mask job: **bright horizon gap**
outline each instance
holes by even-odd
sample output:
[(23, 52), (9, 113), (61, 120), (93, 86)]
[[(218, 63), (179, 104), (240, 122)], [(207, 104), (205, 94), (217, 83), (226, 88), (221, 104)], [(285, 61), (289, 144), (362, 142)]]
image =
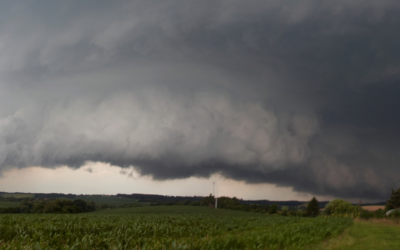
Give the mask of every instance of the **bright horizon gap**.
[[(59, 193), (81, 195), (102, 195), (131, 194), (135, 193), (140, 194), (172, 196), (199, 196), (204, 197), (213, 193), (213, 182), (215, 182), (217, 193), (217, 197), (237, 197), (238, 199), (249, 200), (290, 201), (308, 201), (314, 196), (320, 201), (330, 201), (337, 197), (321, 196), (296, 192), (287, 187), (278, 187), (272, 184), (248, 184), (242, 181), (227, 179), (218, 174), (213, 174), (209, 179), (192, 177), (185, 179), (157, 181), (147, 176), (140, 176), (133, 167), (124, 169), (104, 163), (98, 162), (87, 162), (84, 166), (78, 169), (72, 169), (66, 166), (59, 167), (55, 169), (36, 167), (31, 167), (20, 169), (9, 169), (2, 174), (0, 185), (1, 192), (18, 193)], [(361, 203), (366, 203), (383, 202), (379, 200), (365, 200)], [(358, 203), (359, 199), (346, 199), (349, 201)]]

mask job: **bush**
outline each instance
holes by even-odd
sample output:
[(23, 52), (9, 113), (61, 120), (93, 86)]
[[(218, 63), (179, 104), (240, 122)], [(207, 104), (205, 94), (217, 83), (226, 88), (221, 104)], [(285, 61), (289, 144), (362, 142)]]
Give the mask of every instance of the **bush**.
[(384, 210), (380, 209), (376, 211), (374, 211), (374, 217), (376, 218), (380, 218), (378, 219), (382, 218), (386, 218), (386, 214)]
[(396, 210), (391, 213), (390, 214), (388, 217), (391, 218), (399, 218), (400, 217), (400, 213), (399, 210)]
[(355, 206), (354, 206), (350, 203), (341, 199), (335, 199), (327, 204), (324, 209), (324, 213), (327, 215), (342, 216), (353, 216), (357, 213), (359, 208)]
[(360, 211), (360, 217), (361, 219), (365, 219), (367, 220), (374, 217), (374, 213), (363, 209)]
[(269, 210), (269, 212), (268, 210), (269, 214), (276, 214), (278, 211), (278, 206), (276, 204), (272, 204), (272, 205)]

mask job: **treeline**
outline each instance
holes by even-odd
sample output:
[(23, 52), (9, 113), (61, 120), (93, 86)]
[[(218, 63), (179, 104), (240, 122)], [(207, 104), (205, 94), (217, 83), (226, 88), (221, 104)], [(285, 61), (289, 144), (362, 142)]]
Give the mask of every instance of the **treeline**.
[[(72, 194), (54, 193), (36, 193), (32, 194), (32, 197), (28, 197), (8, 196), (4, 197), (3, 194), (8, 194), (3, 192), (1, 193), (0, 191), (0, 201), (13, 202), (31, 201), (38, 200), (47, 200), (64, 199), (76, 199), (76, 195)], [(14, 194), (18, 194), (20, 193), (16, 193)], [(22, 193), (20, 194), (24, 194), (26, 193)]]
[[(23, 200), (26, 200), (27, 198), (23, 198), (9, 197), (4, 197), (0, 196), (0, 201), (13, 202), (19, 202)], [(33, 200), (33, 198), (28, 198), (30, 200)]]
[[(192, 203), (198, 205), (204, 199), (208, 196), (174, 196), (151, 194), (138, 194), (140, 193), (124, 194), (119, 193), (116, 195), (110, 195), (113, 197), (119, 197), (133, 199), (139, 202), (151, 203), (154, 205), (167, 204), (171, 205), (178, 202), (182, 203)], [(21, 198), (9, 197), (3, 199), (8, 199), (5, 201), (21, 201), (26, 199), (33, 200), (41, 200), (48, 199), (46, 200), (59, 199), (79, 199), (80, 195), (73, 194), (55, 193), (15, 193), (18, 194), (31, 194), (32, 198), (25, 197)], [(254, 204), (271, 206), (272, 204), (276, 204), (281, 207), (297, 208), (301, 206), (306, 202), (300, 201), (281, 201), (259, 200), (250, 200), (236, 199), (241, 204), (250, 205), (254, 205)], [(320, 208), (323, 208), (328, 202), (324, 201), (319, 203)], [(1, 198), (1, 194), (8, 194), (5, 192), (0, 192), (0, 200)], [(102, 195), (89, 195), (92, 196), (104, 196)]]
[(115, 196), (119, 197), (133, 199), (137, 200), (139, 202), (144, 202), (161, 203), (172, 202), (172, 203), (180, 201), (199, 201), (205, 197), (191, 196), (167, 196), (163, 195), (143, 194), (139, 194), (135, 193), (131, 194), (119, 194), (119, 193)]
[(84, 201), (79, 199), (71, 201), (72, 200), (62, 200), (56, 199), (58, 200), (51, 200), (47, 201), (39, 200), (38, 201), (26, 200), (22, 201), (18, 207), (14, 207), (0, 208), (0, 213), (55, 213), (59, 214), (66, 213), (81, 213), (95, 211), (96, 207), (95, 203), (93, 201), (89, 202)]
[(385, 205), (385, 209), (380, 209), (376, 211), (369, 211), (362, 209), (360, 213), (360, 218), (365, 219), (376, 218), (374, 219), (389, 218), (393, 218), (398, 219), (400, 216), (400, 188), (396, 190), (392, 189), (391, 190), (391, 196), (389, 200), (388, 199)]
[[(240, 203), (245, 204), (252, 204), (269, 205), (276, 204), (282, 207), (289, 207), (293, 208), (297, 207), (304, 206), (305, 201), (280, 201), (262, 200), (242, 200), (241, 198)], [(319, 207), (322, 208), (327, 204), (330, 202), (326, 201), (319, 201)]]
[[(144, 194), (140, 194), (135, 193), (131, 194), (118, 194), (115, 196), (126, 198), (134, 199), (140, 202), (149, 202), (153, 205), (174, 205), (179, 203), (181, 205), (190, 205), (201, 206), (203, 205), (208, 206), (204, 200), (209, 198), (206, 196), (170, 196), (162, 195)], [(281, 201), (259, 200), (246, 200), (234, 198), (236, 203), (253, 206), (255, 204), (262, 206), (270, 206), (276, 204), (279, 206), (291, 207), (293, 208), (301, 206), (305, 202), (299, 201)], [(328, 202), (319, 202), (321, 208), (325, 206)], [(228, 196), (224, 198), (229, 198)]]
[(75, 194), (71, 194), (55, 193), (35, 193), (34, 196), (35, 199), (58, 199), (62, 198), (71, 199), (75, 199), (76, 197), (76, 195)]
[[(240, 200), (235, 197), (232, 198), (228, 197), (218, 197), (218, 203), (217, 207), (220, 209), (226, 209), (243, 211), (250, 212), (269, 213), (273, 214), (274, 213), (278, 213), (279, 209), (277, 204), (268, 205), (252, 204), (243, 204)], [(154, 206), (159, 205), (178, 205), (199, 206), (203, 206), (214, 207), (215, 201), (215, 197), (210, 194), (208, 197), (204, 197), (199, 200), (183, 200), (172, 202), (174, 201), (160, 202), (152, 202), (150, 205)]]
[[(387, 218), (385, 210), (380, 209), (376, 211), (368, 211), (364, 209), (361, 209), (359, 217), (362, 219), (371, 219), (373, 218), (378, 219)], [(399, 214), (393, 213), (394, 216), (396, 216)]]
[[(218, 209), (226, 209), (242, 211), (249, 212), (264, 213), (273, 214), (278, 214), (284, 216), (310, 217), (314, 217), (319, 215), (320, 206), (321, 204), (314, 198), (306, 204), (302, 203), (302, 206), (282, 206), (279, 204), (260, 204), (242, 203), (242, 200), (240, 200), (235, 197), (232, 198), (228, 197), (218, 197), (217, 201), (217, 205)], [(215, 198), (211, 194), (207, 197), (206, 197), (199, 201), (191, 201), (187, 200), (174, 202), (153, 203), (150, 205), (179, 205), (202, 206), (207, 206), (214, 209), (215, 203)]]
[(111, 205), (104, 203), (100, 205), (96, 205), (96, 209), (98, 210), (107, 209), (126, 208), (137, 207), (143, 207), (143, 205), (138, 203), (125, 203), (121, 205), (117, 206), (115, 205)]
[[(250, 212), (269, 213), (267, 212), (273, 213), (277, 213), (278, 211), (278, 207), (276, 204), (270, 205), (250, 204), (246, 204), (240, 203), (240, 201), (235, 197), (232, 198), (228, 197), (219, 197), (217, 200), (217, 207), (221, 209), (226, 209), (243, 211)], [(211, 195), (202, 200), (201, 203), (204, 206), (213, 206), (215, 203), (215, 198)]]

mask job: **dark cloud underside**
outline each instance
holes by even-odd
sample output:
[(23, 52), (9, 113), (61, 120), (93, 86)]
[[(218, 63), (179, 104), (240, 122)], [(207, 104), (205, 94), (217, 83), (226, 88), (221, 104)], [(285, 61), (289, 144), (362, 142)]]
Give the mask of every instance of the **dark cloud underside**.
[(254, 183), (271, 183), (314, 194), (356, 198), (383, 199), (391, 188), (398, 188), (400, 173), (397, 166), (400, 161), (400, 119), (398, 113), (400, 106), (400, 31), (399, 3), (395, 1), (245, 1), (148, 1), (72, 1), (61, 3), (50, 1), (33, 1), (3, 5), (0, 26), (0, 168), (37, 166), (52, 167), (63, 165), (77, 168), (89, 161), (101, 161), (124, 167), (134, 166), (142, 175), (148, 175), (157, 180), (208, 176), (219, 172), (228, 178)]

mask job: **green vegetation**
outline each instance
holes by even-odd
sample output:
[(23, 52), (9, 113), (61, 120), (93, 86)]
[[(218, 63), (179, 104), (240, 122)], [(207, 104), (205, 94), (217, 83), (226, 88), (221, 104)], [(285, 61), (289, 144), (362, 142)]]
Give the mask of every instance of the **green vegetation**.
[(32, 201), (26, 200), (21, 202), (18, 206), (12, 207), (6, 207), (0, 208), (0, 213), (11, 213), (15, 214), (22, 213), (78, 213), (95, 211), (95, 202), (86, 202), (82, 200), (73, 200), (75, 201), (68, 200), (59, 200), (43, 201), (37, 200), (39, 201)]
[(391, 250), (400, 249), (400, 228), (397, 222), (381, 220), (379, 221), (368, 222), (362, 221), (356, 221), (352, 226), (345, 230), (341, 236), (320, 244), (314, 249), (318, 250), (367, 250), (386, 249)]
[(314, 196), (309, 203), (308, 203), (306, 212), (307, 216), (317, 216), (319, 213), (319, 205), (317, 200)]
[(263, 218), (267, 215), (262, 214), (252, 213), (248, 213), (239, 211), (219, 209), (215, 209), (206, 207), (196, 206), (145, 206), (147, 207), (125, 208), (112, 209), (104, 210), (100, 210), (90, 214), (100, 214), (111, 215), (120, 214), (143, 215), (158, 215), (162, 216), (175, 215), (199, 215), (219, 217), (233, 217), (238, 216), (242, 218), (248, 217), (251, 218)]
[[(115, 196), (97, 195), (78, 195), (77, 194), (76, 199), (80, 199), (87, 202), (93, 202), (100, 206), (102, 206), (102, 204), (104, 208), (114, 208), (126, 205), (127, 204), (139, 204), (139, 202), (136, 201), (138, 200), (133, 199)], [(147, 205), (150, 203), (140, 202), (140, 206), (141, 205)], [(108, 206), (104, 206), (104, 205), (106, 205)]]
[[(278, 206), (275, 204), (270, 205), (262, 204), (264, 205), (256, 204), (245, 204), (241, 203), (236, 197), (231, 198), (229, 197), (218, 197), (218, 208), (221, 209), (237, 210), (242, 211), (250, 212), (265, 213), (269, 212), (276, 213), (278, 212)], [(213, 207), (215, 203), (215, 197), (210, 194), (209, 196), (197, 201), (184, 200), (180, 201), (172, 202), (164, 202), (159, 204), (166, 205), (180, 205), (201, 206), (205, 206), (209, 207), (209, 206)]]
[(330, 216), (345, 216), (358, 217), (360, 208), (357, 206), (355, 206), (348, 202), (341, 199), (335, 199), (327, 204), (324, 209), (324, 214)]
[(387, 202), (385, 208), (385, 210), (397, 209), (400, 208), (400, 188), (395, 191), (392, 188), (391, 191), (391, 197)]
[(344, 229), (352, 224), (352, 220), (348, 218), (311, 218), (289, 217), (225, 210), (217, 210), (204, 207), (180, 206), (159, 206), (155, 207), (144, 207), (107, 210), (85, 214), (62, 214), (58, 215), (36, 214), (0, 215), (0, 249), (133, 249), (301, 249), (315, 245), (330, 237), (338, 236)]
[[(0, 192), (0, 201), (18, 202), (29, 201), (36, 201), (40, 200), (44, 201), (60, 199), (63, 200), (71, 200), (80, 199), (89, 202), (95, 202), (97, 205), (96, 209), (110, 209), (124, 207), (152, 206), (167, 205), (179, 205), (202, 206), (213, 206), (215, 203), (215, 198), (211, 195), (206, 197), (194, 196), (169, 196), (149, 194), (128, 194), (106, 195), (82, 195), (58, 193), (8, 193)], [(275, 201), (261, 200), (253, 201), (227, 197), (218, 197), (218, 208), (243, 211), (249, 212), (268, 213), (272, 205), (275, 204), (278, 206), (278, 211), (285, 211), (284, 214), (287, 214), (300, 216), (304, 216), (307, 214), (299, 211), (305, 211), (306, 207), (308, 203), (304, 203), (297, 201)], [(328, 202), (320, 202), (320, 205), (326, 203)], [(287, 211), (283, 209), (287, 207)], [(2, 195), (6, 197), (5, 199)]]
[[(399, 239), (400, 231), (398, 214), (393, 213), (390, 217), (385, 216), (386, 209), (370, 212), (343, 200), (337, 199), (330, 202), (326, 205), (322, 216), (317, 216), (319, 212), (319, 202), (314, 198), (301, 206), (286, 206), (269, 203), (265, 204), (242, 203), (236, 198), (218, 197), (218, 209), (209, 208), (215, 201), (212, 195), (203, 198), (195, 197), (186, 200), (182, 197), (172, 197), (169, 202), (168, 197), (136, 194), (118, 196), (61, 194), (53, 193), (51, 194), (7, 194), (0, 197), (0, 212), (17, 214), (0, 214), (0, 249), (318, 249), (400, 249)], [(397, 207), (400, 194), (400, 189), (392, 192), (392, 198), (388, 200), (386, 208)], [(360, 218), (354, 224), (352, 218)], [(90, 212), (83, 214), (74, 213)]]
[[(43, 194), (41, 195), (36, 195), (36, 197), (38, 197), (43, 200), (45, 196), (47, 198), (44, 199), (55, 200), (53, 199), (71, 200), (75, 200), (77, 199), (82, 200), (86, 202), (93, 202), (99, 205), (106, 205), (106, 208), (114, 208), (122, 206), (128, 204), (138, 204), (137, 200), (134, 199), (115, 196), (107, 195), (70, 195), (68, 196), (60, 194), (55, 194), (49, 195)], [(146, 203), (142, 202), (139, 204), (143, 205), (147, 205), (150, 203)]]
[(268, 214), (276, 214), (278, 211), (278, 206), (275, 204), (273, 204), (270, 208), (268, 212), (270, 213)]
[[(43, 194), (11, 193), (4, 193), (0, 195), (0, 212), (1, 213), (22, 213), (30, 212), (37, 213), (33, 207), (33, 203), (43, 206), (44, 203), (51, 202), (58, 200), (68, 201), (81, 200), (89, 204), (97, 203), (96, 209), (107, 209), (121, 207), (129, 207), (146, 206), (152, 204), (149, 202), (138, 202), (136, 199), (107, 195), (83, 195), (65, 194), (57, 193)], [(53, 204), (52, 207), (63, 206), (71, 206), (64, 204)], [(1, 208), (14, 208), (5, 210)], [(73, 214), (74, 209), (69, 209)], [(29, 209), (26, 208), (27, 205)]]
[[(366, 219), (366, 220), (374, 218), (375, 219), (380, 219), (387, 218), (386, 213), (384, 210), (380, 209), (376, 211), (369, 211), (362, 209), (361, 209), (359, 217), (361, 219)], [(397, 215), (395, 212), (392, 216)]]
[(24, 198), (34, 198), (34, 194), (20, 193), (6, 193), (1, 195), (4, 198), (11, 198), (11, 197), (19, 199)]
[(16, 207), (19, 206), (19, 202), (14, 202), (4, 201), (0, 201), (0, 208)]

